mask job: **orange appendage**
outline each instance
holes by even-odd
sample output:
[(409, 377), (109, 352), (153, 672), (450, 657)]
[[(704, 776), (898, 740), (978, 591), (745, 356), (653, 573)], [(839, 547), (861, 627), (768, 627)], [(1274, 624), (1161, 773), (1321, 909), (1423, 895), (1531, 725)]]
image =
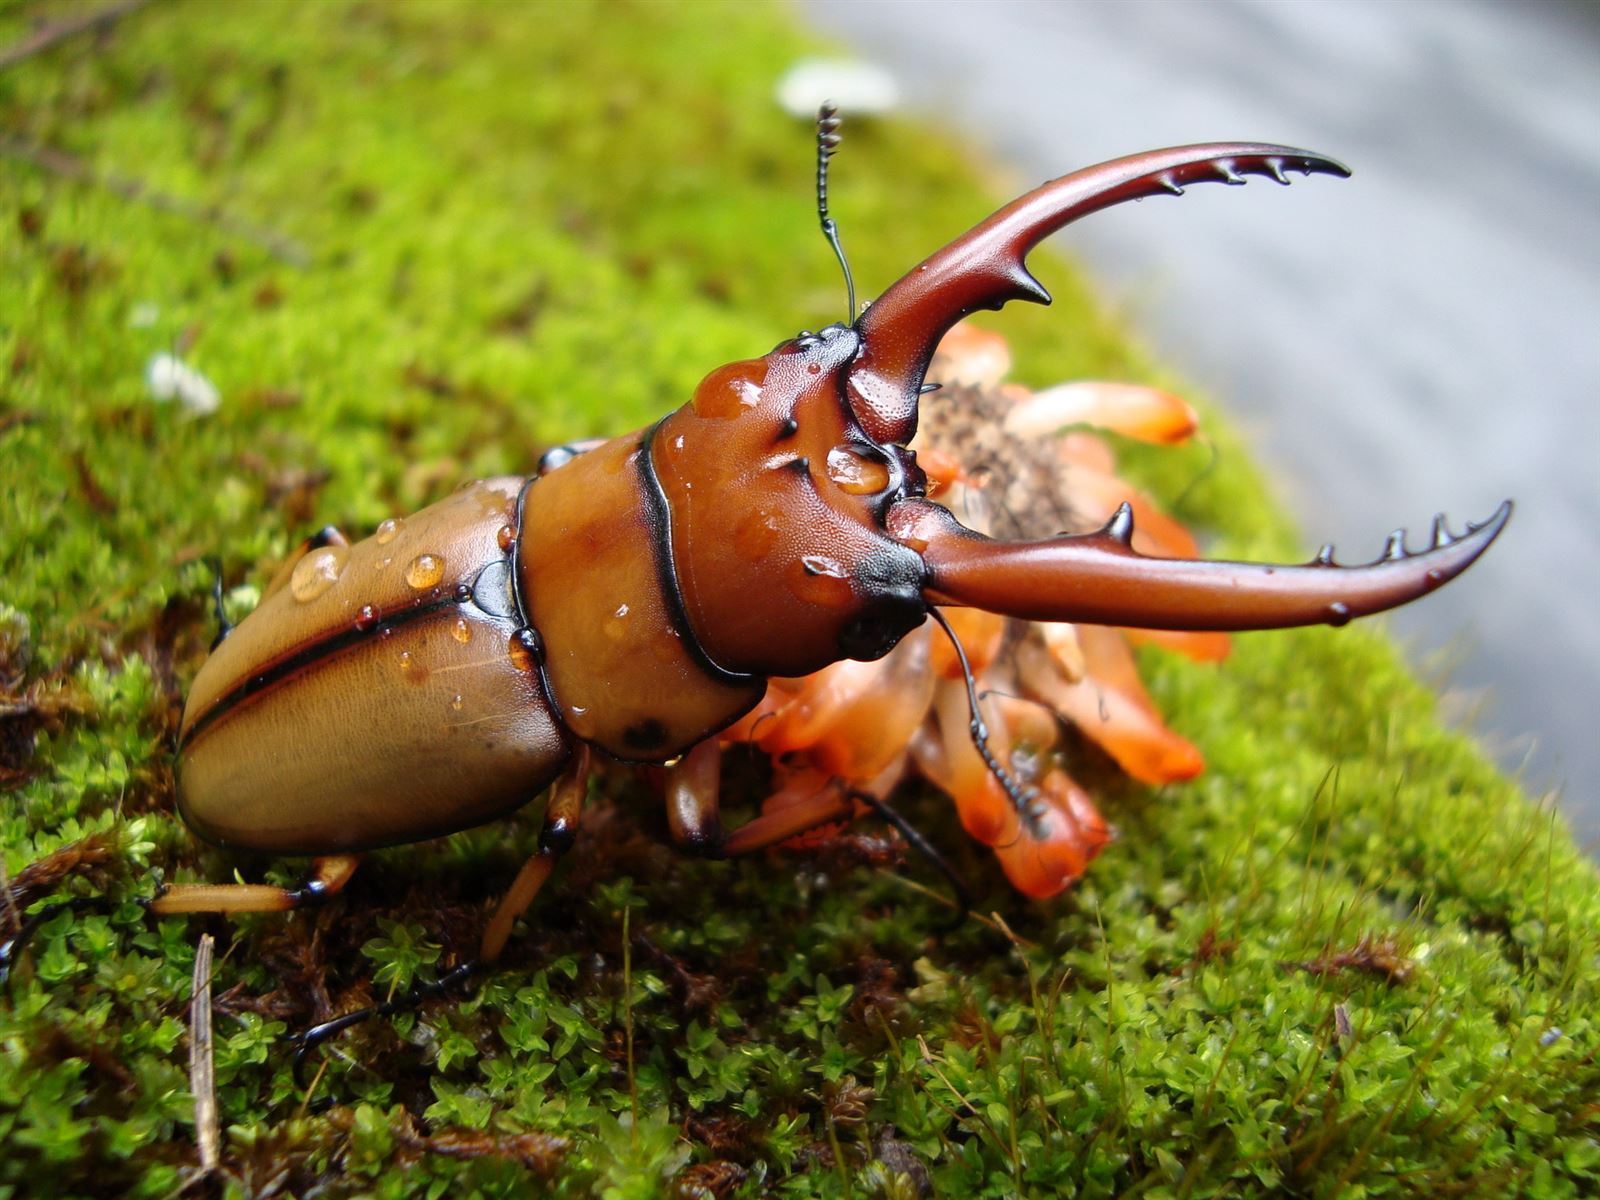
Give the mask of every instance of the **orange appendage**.
[[(1114, 835), (1087, 792), (1060, 763), (1060, 720), (1070, 721), (1133, 778), (1154, 785), (1193, 778), (1204, 766), (1197, 748), (1167, 727), (1144, 689), (1124, 633), (1110, 628), (1013, 621), (974, 609), (944, 610), (974, 672), (991, 751), (1037, 806), (1025, 819), (985, 764), (970, 738), (968, 700), (957, 657), (944, 633), (930, 623), (908, 636), (886, 657), (874, 663), (840, 662), (803, 679), (773, 679), (761, 704), (721, 736), (757, 745), (776, 762), (774, 790), (762, 809), (770, 813), (811, 798), (819, 788), (843, 787), (884, 798), (910, 769), (950, 796), (967, 833), (992, 848), (1015, 888), (1033, 898), (1054, 896), (1075, 881)], [(933, 378), (977, 385), (1003, 407), (1005, 432), (1035, 444), (1054, 436), (1046, 451), (1065, 471), (1058, 507), (1089, 528), (1101, 524), (1125, 501), (1135, 509), (1135, 546), (1146, 554), (1193, 558), (1197, 547), (1188, 531), (1115, 473), (1114, 453), (1102, 438), (1067, 425), (1092, 425), (1151, 442), (1175, 444), (1195, 433), (1195, 417), (1188, 405), (1164, 392), (1129, 385), (1076, 384), (1037, 394), (1001, 382), (1010, 354), (997, 335), (958, 324), (941, 346)], [(964, 471), (960, 445), (916, 445), (920, 460), (943, 490), (957, 489), (968, 518), (983, 512), (982, 487)], [(1128, 632), (1130, 637), (1166, 646), (1199, 661), (1216, 661), (1228, 653), (1225, 634)], [(987, 464), (986, 480), (1002, 483), (993, 463)]]

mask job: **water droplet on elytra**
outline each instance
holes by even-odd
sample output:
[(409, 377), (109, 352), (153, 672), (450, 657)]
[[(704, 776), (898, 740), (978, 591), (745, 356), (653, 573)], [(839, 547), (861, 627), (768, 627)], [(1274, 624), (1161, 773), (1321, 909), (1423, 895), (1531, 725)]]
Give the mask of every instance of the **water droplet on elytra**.
[(444, 563), (442, 558), (434, 554), (424, 553), (413, 559), (406, 569), (406, 580), (411, 587), (420, 590), (430, 588), (438, 584), (444, 576)]
[(457, 641), (463, 644), (470, 642), (472, 635), (472, 627), (465, 618), (457, 618), (452, 628), (452, 634)]
[(400, 518), (389, 518), (380, 523), (375, 532), (375, 541), (381, 545), (387, 544), (395, 538), (400, 531), (404, 520)]
[(374, 628), (382, 617), (379, 612), (371, 603), (363, 606), (357, 612), (355, 620), (355, 627), (360, 631), (365, 632)]
[(537, 666), (541, 658), (542, 650), (537, 634), (531, 629), (525, 628), (517, 631), (510, 636), (508, 651), (512, 664), (519, 671), (531, 671)]
[(295, 567), (291, 575), (290, 592), (296, 600), (303, 603), (314, 599), (328, 591), (338, 579), (348, 559), (348, 548), (343, 546), (328, 546), (316, 550), (303, 557)]

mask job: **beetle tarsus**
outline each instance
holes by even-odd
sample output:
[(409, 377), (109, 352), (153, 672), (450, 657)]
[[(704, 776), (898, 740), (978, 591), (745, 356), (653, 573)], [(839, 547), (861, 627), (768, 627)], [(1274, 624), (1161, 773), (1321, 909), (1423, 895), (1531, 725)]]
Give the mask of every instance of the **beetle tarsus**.
[(106, 895), (76, 898), (52, 904), (23, 919), (15, 934), (8, 940), (0, 943), (0, 986), (7, 983), (16, 964), (40, 927), (62, 912), (92, 912), (109, 913), (115, 909), (115, 903)]
[(947, 925), (941, 924), (940, 932), (949, 932), (964, 923), (972, 908), (972, 893), (966, 882), (943, 855), (918, 828), (885, 801), (869, 792), (852, 789), (848, 794), (854, 799), (868, 806), (901, 834), (909, 844), (939, 871), (951, 886), (955, 896), (953, 903), (955, 913)]
[(419, 1006), (425, 1001), (441, 995), (459, 984), (465, 984), (486, 966), (479, 959), (470, 959), (459, 964), (435, 980), (416, 983), (404, 996), (336, 1017), (284, 1038), (285, 1042), (294, 1046), (293, 1073), (297, 1084), (304, 1089), (308, 1084), (303, 1075), (304, 1066), (311, 1052), (325, 1041), (356, 1025), (374, 1018), (386, 1018)]
[(218, 556), (206, 560), (213, 571), (212, 593), (213, 611), (217, 626), (217, 632), (209, 648), (213, 651), (228, 637), (234, 627), (226, 615), (224, 604), (224, 582), (222, 561)]

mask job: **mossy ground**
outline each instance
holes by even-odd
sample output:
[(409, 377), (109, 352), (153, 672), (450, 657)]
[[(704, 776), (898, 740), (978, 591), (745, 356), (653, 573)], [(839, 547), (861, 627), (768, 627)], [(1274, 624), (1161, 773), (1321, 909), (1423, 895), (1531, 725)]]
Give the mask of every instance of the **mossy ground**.
[[(88, 834), (105, 838), (62, 889), (126, 899), (112, 915), (65, 915), (45, 926), (0, 1005), (0, 1195), (172, 1195), (195, 1167), (185, 1008), (198, 936), (217, 935), (218, 1102), (227, 1194), (517, 1195), (537, 1185), (559, 1195), (1058, 1195), (1590, 1193), (1600, 1186), (1597, 1044), (1600, 887), (1562, 827), (1435, 720), (1432, 700), (1371, 628), (1244, 637), (1221, 670), (1148, 657), (1157, 701), (1210, 764), (1199, 782), (1156, 794), (1100, 782), (1123, 838), (1057, 903), (1024, 903), (936, 803), (918, 813), (1016, 937), (975, 922), (941, 933), (944, 910), (902, 881), (923, 867), (863, 868), (878, 847), (848, 838), (821, 857), (704, 865), (662, 848), (656, 806), (620, 776), (597, 797), (578, 848), (476, 997), (350, 1033), (336, 1044), (309, 1109), (279, 1036), (469, 953), (484, 910), (532, 844), (537, 814), (377, 858), (327, 911), (286, 916), (150, 921), (133, 902), (151, 877), (225, 879), (234, 869), (288, 881), (299, 864), (238, 862), (196, 847), (171, 813), (171, 739), (183, 692), (210, 640), (205, 555), (221, 555), (239, 612), (303, 532), (330, 521), (356, 531), (440, 497), (463, 478), (526, 469), (544, 443), (633, 427), (683, 401), (703, 371), (838, 316), (842, 289), (814, 225), (809, 130), (774, 109), (773, 80), (810, 43), (779, 10), (730, 5), (157, 4), (0, 74), (0, 614), (0, 843), (9, 875)], [(857, 122), (840, 157), (833, 201), (868, 294), (990, 207), (962, 153), (925, 129)], [(1043, 266), (1057, 306), (1004, 316), (1024, 378), (1151, 377), (1151, 370), (1058, 263)], [(1220, 465), (1185, 495), (1182, 513), (1234, 553), (1285, 557), (1296, 548), (1235, 443), (1222, 433)], [(151, 402), (141, 373), (158, 351), (176, 350), (221, 389), (222, 409), (206, 419)], [(1133, 455), (1153, 489), (1174, 498), (1206, 457)], [(0, 4), (0, 46), (74, 6)], [(98, 174), (96, 185), (39, 166), (43, 146)], [(358, 731), (306, 752), (360, 755)], [(138, 179), (144, 200), (105, 184)]]

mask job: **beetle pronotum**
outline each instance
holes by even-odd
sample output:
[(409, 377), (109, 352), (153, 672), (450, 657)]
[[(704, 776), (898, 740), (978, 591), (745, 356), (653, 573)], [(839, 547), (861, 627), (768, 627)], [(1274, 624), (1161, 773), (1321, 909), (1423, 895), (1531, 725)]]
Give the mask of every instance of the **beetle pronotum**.
[[(1297, 567), (1149, 558), (1134, 551), (1126, 509), (1096, 533), (1014, 543), (986, 539), (925, 498), (925, 476), (909, 449), (929, 361), (942, 335), (968, 314), (1016, 299), (1050, 302), (1023, 260), (1043, 237), (1097, 209), (1206, 182), (1349, 172), (1328, 157), (1278, 145), (1235, 143), (1176, 147), (1123, 158), (1056, 179), (1012, 202), (914, 268), (853, 317), (708, 373), (688, 403), (641, 432), (548, 454), (532, 477), (484, 479), (356, 544), (326, 529), (269, 584), (257, 609), (216, 646), (190, 690), (178, 741), (178, 807), (199, 837), (228, 848), (316, 858), (304, 886), (175, 884), (148, 904), (155, 914), (283, 910), (342, 889), (365, 851), (471, 827), (507, 814), (549, 788), (540, 844), (487, 925), (474, 966), (491, 962), (575, 835), (593, 757), (667, 765), (667, 820), (675, 842), (704, 854), (742, 855), (851, 814), (854, 802), (838, 791), (722, 829), (714, 735), (759, 703), (769, 676), (801, 676), (844, 658), (877, 659), (942, 606), (970, 606), (1011, 617), (1183, 630), (1241, 630), (1343, 622), (1416, 599), (1464, 571), (1504, 528), (1510, 503), (1458, 538), (1436, 522), (1430, 547), (1413, 555), (1397, 537), (1379, 562), (1346, 568), (1326, 554)], [(1033, 799), (990, 757), (989, 764), (1023, 814)], [(819, 158), (819, 194), (836, 138), (825, 112)], [(359, 752), (309, 755), (332, 734)], [(985, 731), (974, 707), (972, 735), (982, 750)]]

